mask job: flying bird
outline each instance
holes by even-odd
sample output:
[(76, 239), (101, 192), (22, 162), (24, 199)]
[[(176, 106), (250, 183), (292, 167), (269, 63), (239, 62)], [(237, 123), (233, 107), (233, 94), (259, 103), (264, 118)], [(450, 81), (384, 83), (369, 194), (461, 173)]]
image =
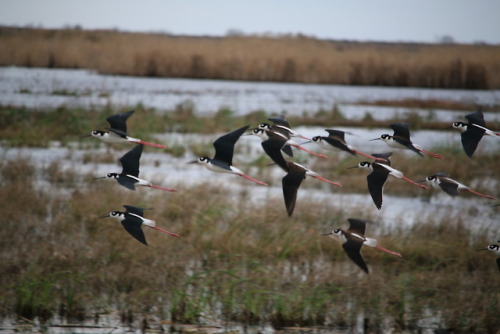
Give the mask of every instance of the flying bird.
[(395, 256), (401, 257), (401, 254), (389, 250), (377, 244), (377, 240), (372, 238), (368, 238), (364, 236), (366, 225), (366, 221), (352, 218), (348, 218), (350, 226), (346, 231), (339, 228), (337, 228), (328, 233), (322, 234), (322, 236), (329, 236), (335, 239), (341, 243), (344, 250), (350, 259), (364, 271), (369, 274), (369, 270), (364, 259), (361, 254), (360, 251), (363, 245), (375, 248)]
[(119, 160), (122, 166), (122, 173), (109, 173), (105, 176), (96, 179), (101, 179), (105, 178), (115, 180), (121, 185), (131, 190), (135, 190), (135, 186), (142, 186), (149, 187), (166, 191), (175, 192), (175, 189), (166, 188), (154, 185), (150, 182), (143, 179), (139, 178), (139, 163), (143, 150), (143, 144), (137, 145), (131, 150), (122, 156)]
[(263, 128), (254, 128), (250, 134), (256, 135), (264, 141), (268, 139), (278, 140), (283, 143), (281, 150), (289, 156), (293, 156), (293, 154), (285, 148), (292, 146), (313, 155), (317, 156), (321, 158), (327, 158), (325, 155), (319, 154), (306, 149), (300, 145), (292, 139), (282, 133), (267, 129)]
[(378, 138), (372, 139), (372, 141), (377, 140), (381, 140), (385, 142), (388, 146), (393, 148), (410, 150), (416, 153), (421, 156), (424, 154), (434, 157), (434, 158), (443, 159), (443, 156), (429, 151), (424, 149), (420, 146), (413, 143), (410, 138), (410, 133), (408, 124), (404, 123), (394, 123), (390, 125), (394, 132), (392, 136), (388, 134), (383, 134)]
[(149, 146), (166, 149), (167, 147), (163, 145), (147, 142), (140, 139), (128, 136), (127, 131), (127, 120), (134, 112), (134, 110), (130, 111), (112, 115), (106, 119), (110, 125), (110, 127), (105, 129), (109, 131), (93, 130), (90, 135), (84, 136), (85, 137), (92, 136), (100, 139), (105, 142), (112, 143), (122, 143), (127, 142), (146, 145)]
[(477, 192), (451, 178), (445, 173), (441, 172), (429, 176), (422, 180), (417, 181), (419, 182), (426, 183), (430, 184), (433, 188), (439, 188), (449, 195), (454, 196), (459, 196), (459, 191), (464, 190), (478, 196), (483, 197), (490, 199), (496, 199), (494, 197)]
[(374, 203), (379, 210), (381, 209), (383, 200), (383, 189), (389, 175), (401, 179), (425, 189), (429, 188), (406, 178), (402, 172), (391, 167), (389, 158), (392, 154), (390, 151), (389, 153), (377, 154), (371, 154), (374, 156), (379, 158), (386, 159), (386, 163), (376, 162), (360, 162), (357, 166), (351, 167), (348, 169), (357, 168), (369, 169), (371, 172), (367, 177), (367, 182), (369, 191)]
[(268, 186), (268, 184), (250, 177), (237, 168), (233, 166), (232, 162), (234, 150), (234, 146), (243, 133), (250, 127), (247, 125), (224, 135), (215, 140), (213, 144), (216, 152), (214, 157), (210, 158), (205, 156), (201, 157), (194, 161), (189, 162), (192, 163), (196, 163), (204, 165), (208, 170), (219, 173), (228, 173), (235, 174), (256, 183), (264, 186)]
[(284, 144), (285, 140), (283, 139), (273, 137), (266, 140), (261, 143), (262, 146), (267, 155), (280, 167), (287, 173), (282, 179), (282, 187), (286, 209), (289, 217), (293, 214), (296, 202), (298, 190), (303, 180), (308, 176), (310, 176), (324, 182), (340, 187), (342, 186), (341, 184), (328, 180), (317, 173), (304, 166), (297, 163), (285, 160), (280, 150)]
[(485, 126), (484, 116), (481, 108), (480, 108), (472, 113), (467, 114), (465, 117), (468, 121), (468, 123), (457, 121), (452, 124), (452, 128), (459, 130), (461, 133), (461, 142), (464, 150), (466, 154), (470, 157), (472, 157), (477, 148), (480, 141), (484, 135), (487, 135), (499, 138), (500, 133), (487, 129)]
[(376, 160), (380, 160), (384, 161), (383, 159), (364, 153), (358, 150), (346, 143), (345, 138), (345, 132), (340, 130), (330, 129), (324, 129), (328, 132), (329, 136), (316, 136), (312, 138), (312, 141), (318, 143), (322, 147), (326, 149), (338, 149), (344, 151), (353, 155), (361, 155), (368, 158)]
[(127, 232), (131, 235), (137, 240), (145, 245), (147, 245), (144, 233), (141, 227), (143, 225), (175, 237), (179, 237), (179, 235), (175, 233), (165, 230), (156, 226), (156, 221), (144, 218), (143, 210), (147, 210), (145, 208), (141, 208), (128, 205), (123, 205), (127, 212), (113, 211), (107, 215), (98, 218), (106, 218), (110, 217), (115, 219), (121, 223)]

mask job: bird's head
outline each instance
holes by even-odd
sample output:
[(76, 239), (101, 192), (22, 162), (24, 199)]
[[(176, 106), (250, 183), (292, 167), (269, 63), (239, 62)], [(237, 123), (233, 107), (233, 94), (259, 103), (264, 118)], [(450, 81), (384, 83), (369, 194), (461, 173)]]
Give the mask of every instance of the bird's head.
[(462, 122), (455, 122), (452, 124), (452, 128), (459, 130), (461, 132), (465, 132), (467, 129), (467, 124)]
[(108, 217), (114, 218), (120, 221), (124, 219), (125, 219), (125, 214), (124, 212), (116, 211), (111, 211), (108, 215), (102, 216), (98, 218), (110, 218)]
[(206, 157), (207, 156), (204, 156), (200, 157), (196, 160), (189, 162), (189, 164), (208, 164), (210, 162), (210, 158)]

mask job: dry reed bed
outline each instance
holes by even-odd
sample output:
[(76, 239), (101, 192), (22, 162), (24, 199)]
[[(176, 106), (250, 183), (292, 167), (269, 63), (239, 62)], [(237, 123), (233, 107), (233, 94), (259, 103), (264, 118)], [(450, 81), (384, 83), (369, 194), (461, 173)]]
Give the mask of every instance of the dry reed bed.
[[(347, 260), (338, 243), (318, 235), (335, 226), (345, 227), (347, 215), (330, 207), (302, 200), (301, 206), (310, 210), (297, 210), (292, 220), (276, 207), (282, 207), (282, 198), (255, 206), (247, 205), (250, 193), (246, 191), (230, 198), (225, 191), (206, 184), (174, 194), (150, 193), (145, 200), (144, 192), (129, 192), (116, 185), (86, 182), (92, 176), (62, 173), (57, 164), (44, 168), (37, 167), (31, 160), (2, 162), (0, 169), (0, 213), (3, 222), (0, 231), (0, 270), (5, 274), (0, 277), (0, 303), (7, 314), (14, 313), (27, 318), (50, 319), (55, 313), (75, 320), (119, 310), (125, 320), (137, 326), (141, 319), (159, 319), (177, 322), (200, 323), (227, 320), (259, 325), (269, 322), (277, 329), (287, 326), (328, 326), (332, 328), (352, 328), (361, 314), (368, 331), (413, 330), (424, 327), (429, 314), (437, 317), (435, 327), (452, 329), (457, 332), (494, 332), (500, 329), (497, 268), (491, 255), (473, 251), (492, 241), (490, 231), (471, 232), (467, 222), (458, 216), (438, 222), (429, 211), (411, 230), (400, 227), (389, 231), (384, 225), (370, 224), (368, 230), (384, 246), (402, 253), (402, 260), (367, 248), (363, 253), (372, 271), (368, 277)], [(147, 248), (128, 236), (118, 222), (96, 218), (112, 210), (121, 209), (122, 203), (156, 208), (145, 213), (161, 226), (182, 235), (180, 240), (146, 230), (151, 246)], [(70, 190), (68, 195), (37, 189), (34, 181), (41, 176), (55, 187)], [(366, 218), (362, 207), (348, 214), (353, 217)]]
[(0, 54), (0, 65), (70, 68), (91, 68), (103, 73), (143, 76), (202, 78), (238, 80), (292, 82), (332, 84), (484, 89), (498, 89), (500, 85), (500, 45), (471, 45), (449, 44), (444, 45), (392, 43), (365, 43), (321, 40), (299, 36), (266, 37), (252, 36), (234, 36), (217, 38), (178, 36), (110, 31), (24, 29), (1, 27), (0, 32), (0, 44), (5, 51)]

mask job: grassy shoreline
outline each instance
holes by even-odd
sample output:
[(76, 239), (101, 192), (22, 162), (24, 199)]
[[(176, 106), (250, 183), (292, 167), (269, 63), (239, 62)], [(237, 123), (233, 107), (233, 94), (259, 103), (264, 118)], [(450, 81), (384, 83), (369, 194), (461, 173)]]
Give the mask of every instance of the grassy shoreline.
[(258, 81), (292, 82), (328, 84), (415, 87), (478, 89), (500, 89), (500, 45), (386, 43), (319, 40), (303, 36), (283, 36), (275, 37), (255, 36), (201, 37), (91, 30), (65, 29), (60, 30), (0, 27), (0, 43), (7, 52), (0, 53), (0, 66), (14, 65), (19, 66), (57, 68), (81, 68), (94, 69), (101, 73), (137, 76)]

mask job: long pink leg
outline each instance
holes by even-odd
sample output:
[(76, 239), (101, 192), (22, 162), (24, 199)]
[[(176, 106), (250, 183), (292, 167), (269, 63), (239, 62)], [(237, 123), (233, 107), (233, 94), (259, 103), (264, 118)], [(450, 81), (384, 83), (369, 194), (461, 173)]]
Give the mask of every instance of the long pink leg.
[(136, 143), (141, 144), (148, 146), (159, 148), (167, 149), (167, 147), (163, 145), (159, 144), (152, 143), (140, 140)]
[(353, 149), (352, 151), (357, 154), (368, 158), (384, 162), (386, 162), (386, 159), (373, 156)]
[(168, 231), (163, 229), (156, 226), (152, 227), (150, 227), (157, 230), (163, 233), (179, 238), (180, 236), (178, 234), (171, 232)]
[(172, 192), (176, 192), (176, 190), (174, 189), (166, 188), (155, 185), (150, 185), (147, 187), (149, 187), (162, 190)]
[(427, 186), (417, 183), (411, 180), (406, 177), (403, 176), (402, 179), (408, 182), (418, 186), (424, 189), (430, 189)]
[(255, 179), (245, 174), (236, 174), (244, 178), (259, 184), (264, 186), (268, 186), (268, 184), (261, 181)]
[(430, 156), (440, 159), (444, 159), (444, 157), (436, 153), (431, 152), (423, 149), (420, 149), (420, 153), (421, 152)]
[(306, 152), (319, 157), (324, 158), (325, 158), (326, 160), (327, 156), (313, 152), (304, 148), (299, 145), (293, 144), (290, 145)]
[(334, 182), (327, 179), (321, 176), (317, 175), (314, 175), (316, 176), (312, 176), (317, 179), (328, 183), (334, 185), (338, 187), (342, 187), (343, 186), (339, 183)]
[(400, 257), (402, 257), (402, 255), (396, 252), (391, 251), (382, 247), (382, 246), (377, 245), (377, 246), (373, 247), (377, 249), (393, 255)]
[(471, 193), (481, 197), (485, 197), (486, 198), (495, 200), (496, 198), (491, 196), (479, 193), (468, 188), (464, 189), (468, 191)]

